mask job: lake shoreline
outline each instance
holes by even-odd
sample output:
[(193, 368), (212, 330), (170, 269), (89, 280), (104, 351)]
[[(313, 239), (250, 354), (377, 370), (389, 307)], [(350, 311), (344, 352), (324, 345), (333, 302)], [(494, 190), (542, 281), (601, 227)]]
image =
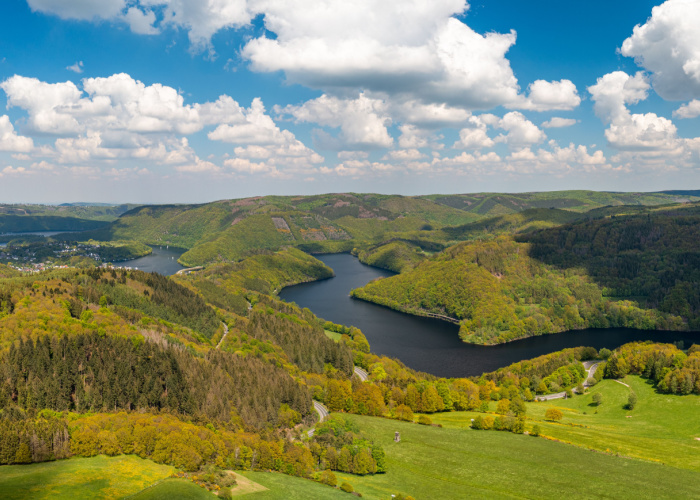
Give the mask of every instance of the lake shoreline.
[(463, 342), (458, 336), (459, 327), (443, 320), (407, 314), (384, 306), (350, 297), (350, 291), (376, 278), (390, 276), (396, 273), (364, 264), (351, 254), (324, 254), (316, 257), (334, 270), (336, 277), (284, 288), (278, 293), (281, 299), (297, 303), (301, 307), (307, 307), (319, 317), (337, 323), (360, 328), (366, 336), (374, 353), (398, 359), (411, 368), (441, 377), (459, 377), (478, 376), (513, 363), (571, 347), (584, 346), (614, 348), (629, 342), (649, 340), (670, 343), (679, 341), (700, 343), (700, 333), (683, 331), (667, 332), (657, 330), (601, 329), (574, 330), (525, 338), (502, 344), (480, 345)]

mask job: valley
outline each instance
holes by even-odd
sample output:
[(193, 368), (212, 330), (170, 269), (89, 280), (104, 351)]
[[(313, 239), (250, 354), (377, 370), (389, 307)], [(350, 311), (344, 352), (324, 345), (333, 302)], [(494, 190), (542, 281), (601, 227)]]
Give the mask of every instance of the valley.
[[(193, 206), (134, 207), (99, 229), (16, 243), (25, 249), (82, 240), (149, 249), (149, 255), (108, 267), (87, 264), (28, 272), (0, 265), (0, 487), (12, 498), (72, 497), (76, 488), (90, 488), (93, 497), (182, 498), (346, 498), (352, 490), (367, 498), (455, 498), (455, 490), (468, 497), (584, 498), (607, 495), (618, 498), (698, 496), (698, 429), (695, 425), (700, 395), (696, 241), (700, 223), (697, 204), (691, 200), (669, 205), (669, 194), (628, 195), (569, 192), (560, 194), (438, 197), (406, 197), (350, 194), (307, 197), (266, 197)], [(592, 388), (574, 397), (586, 376), (582, 362), (599, 362)], [(538, 402), (540, 396), (571, 391), (571, 398)], [(322, 403), (331, 415), (321, 423), (313, 407)], [(586, 490), (570, 477), (585, 478)], [(425, 315), (452, 317), (452, 323)]]

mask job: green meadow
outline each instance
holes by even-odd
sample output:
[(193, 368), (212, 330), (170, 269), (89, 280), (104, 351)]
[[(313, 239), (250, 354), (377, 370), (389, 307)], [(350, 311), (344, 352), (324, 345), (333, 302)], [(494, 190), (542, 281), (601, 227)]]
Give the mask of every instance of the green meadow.
[[(392, 494), (409, 494), (418, 499), (492, 498), (617, 498), (694, 498), (700, 496), (700, 472), (679, 469), (645, 461), (623, 458), (545, 439), (494, 431), (477, 431), (469, 429), (425, 426), (372, 417), (350, 416), (364, 432), (371, 436), (385, 448), (389, 472), (385, 474), (361, 477), (338, 473), (338, 482), (347, 481), (367, 499), (390, 499)], [(393, 443), (394, 431), (401, 433), (401, 443)]]
[(0, 497), (7, 500), (33, 499), (72, 500), (87, 498), (91, 499), (106, 498), (123, 498), (133, 495), (166, 478), (174, 471), (173, 467), (159, 464), (130, 455), (129, 456), (81, 458), (25, 465), (0, 466)]
[[(661, 463), (675, 467), (700, 471), (700, 427), (700, 396), (694, 395), (681, 396), (657, 393), (647, 381), (637, 376), (629, 376), (622, 380), (630, 388), (613, 380), (605, 380), (590, 389), (586, 394), (565, 400), (561, 399), (527, 404), (528, 428), (538, 424), (542, 435), (581, 447)], [(468, 428), (472, 418), (480, 414), (472, 412), (454, 412), (431, 415), (433, 422), (451, 428)], [(560, 422), (544, 421), (545, 409), (554, 407), (560, 410), (564, 416)], [(637, 394), (638, 402), (633, 410), (625, 409), (631, 390)], [(596, 392), (602, 394), (602, 402), (600, 406), (593, 405), (593, 396)], [(495, 403), (491, 403), (491, 409), (495, 411)]]

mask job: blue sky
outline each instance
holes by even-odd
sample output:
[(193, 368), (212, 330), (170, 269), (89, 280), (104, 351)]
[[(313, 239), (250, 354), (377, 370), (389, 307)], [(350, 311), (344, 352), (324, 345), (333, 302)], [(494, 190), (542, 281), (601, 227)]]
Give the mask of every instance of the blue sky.
[(585, 2), (490, 0), (467, 3), (459, 0), (355, 0), (8, 0), (0, 8), (0, 202), (104, 201), (109, 202), (196, 202), (264, 194), (297, 194), (350, 191), (408, 194), (575, 189), (638, 191), (700, 188), (700, 0)]

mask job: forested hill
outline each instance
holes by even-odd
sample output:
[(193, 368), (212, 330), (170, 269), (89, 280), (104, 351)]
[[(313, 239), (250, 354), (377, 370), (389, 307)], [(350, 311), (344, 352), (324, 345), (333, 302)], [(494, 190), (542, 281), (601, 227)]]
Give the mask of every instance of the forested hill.
[(53, 231), (81, 231), (98, 229), (107, 225), (108, 221), (81, 219), (73, 217), (53, 216), (15, 215), (6, 215), (0, 214), (0, 233), (11, 232), (30, 232)]
[(598, 220), (588, 220), (513, 237), (503, 236), (487, 241), (466, 242), (450, 248), (400, 275), (376, 281), (353, 292), (354, 296), (413, 314), (435, 314), (457, 319), (461, 325), (460, 336), (467, 342), (493, 344), (530, 336), (581, 328), (620, 326), (650, 329), (700, 329), (700, 249), (696, 246), (700, 238), (700, 206), (689, 205), (648, 211), (642, 215), (620, 215)]
[[(670, 194), (646, 193), (600, 193), (584, 191), (498, 195), (489, 194), (411, 197), (390, 195), (347, 193), (306, 196), (270, 196), (221, 201), (199, 205), (169, 205), (137, 207), (125, 213), (108, 227), (81, 235), (81, 239), (91, 238), (98, 241), (135, 240), (148, 244), (169, 245), (189, 250), (179, 259), (182, 264), (189, 266), (218, 262), (233, 262), (241, 259), (258, 249), (277, 249), (290, 245), (312, 253), (349, 251), (355, 248), (363, 249), (394, 238), (437, 241), (439, 250), (459, 239), (467, 239), (479, 229), (464, 226), (485, 218), (508, 215), (528, 210), (560, 208), (562, 222), (572, 221), (575, 213), (606, 206), (635, 205), (654, 205), (684, 201), (689, 198)], [(515, 220), (503, 223), (503, 230), (510, 224), (526, 225)], [(534, 219), (529, 227), (549, 227), (548, 223), (539, 226)], [(451, 227), (458, 228), (441, 234), (439, 229)]]
[[(316, 420), (310, 396), (326, 402), (331, 409), (378, 415), (386, 410), (382, 390), (404, 391), (407, 384), (435, 380), (407, 369), (400, 362), (369, 354), (369, 345), (359, 330), (322, 321), (311, 313), (267, 295), (280, 286), (332, 276), (332, 271), (317, 259), (294, 248), (276, 252), (262, 251), (238, 263), (215, 265), (196, 273), (169, 278), (133, 270), (107, 269), (60, 269), (27, 276), (12, 272), (0, 280), (0, 464), (29, 463), (78, 456), (132, 454), (190, 471), (205, 467), (209, 478), (215, 469), (232, 468), (277, 471), (310, 478), (329, 468), (357, 474), (372, 474), (385, 471), (384, 451), (354, 427), (334, 424), (331, 437), (319, 429), (318, 437), (308, 439), (308, 426)], [(355, 364), (381, 376), (382, 386), (351, 380)], [(324, 330), (340, 333), (340, 341), (332, 340)]]
[[(304, 316), (298, 309), (267, 301), (265, 307), (242, 308), (241, 312), (252, 320), (236, 315), (235, 308), (213, 308), (186, 281), (181, 284), (160, 275), (135, 271), (94, 269), (90, 270), (58, 270), (34, 276), (8, 278), (0, 282), (0, 407), (43, 408), (60, 411), (141, 410), (156, 409), (203, 419), (233, 428), (240, 425), (250, 428), (279, 425), (279, 410), (284, 404), (303, 418), (312, 416), (309, 391), (293, 377), (301, 370), (322, 374), (326, 363), (349, 376), (352, 372), (352, 357), (348, 348), (327, 338), (315, 318), (291, 320), (295, 315)], [(298, 259), (289, 280), (311, 279), (319, 270), (331, 271), (310, 256)], [(230, 331), (244, 338), (215, 350), (230, 325)], [(286, 321), (297, 327), (284, 342), (275, 334)], [(278, 307), (284, 307), (287, 320), (277, 318)], [(242, 304), (259, 299), (241, 296)], [(262, 325), (252, 318), (268, 318)], [(299, 345), (306, 347), (303, 353), (297, 351)]]
[(446, 195), (432, 195), (424, 197), (438, 203), (488, 217), (505, 215), (519, 212), (530, 209), (553, 208), (577, 212), (586, 212), (596, 208), (609, 206), (638, 205), (651, 206), (694, 201), (700, 200), (700, 191), (674, 191), (650, 193), (635, 193), (580, 191), (555, 191), (553, 192), (514, 193), (489, 193)]

